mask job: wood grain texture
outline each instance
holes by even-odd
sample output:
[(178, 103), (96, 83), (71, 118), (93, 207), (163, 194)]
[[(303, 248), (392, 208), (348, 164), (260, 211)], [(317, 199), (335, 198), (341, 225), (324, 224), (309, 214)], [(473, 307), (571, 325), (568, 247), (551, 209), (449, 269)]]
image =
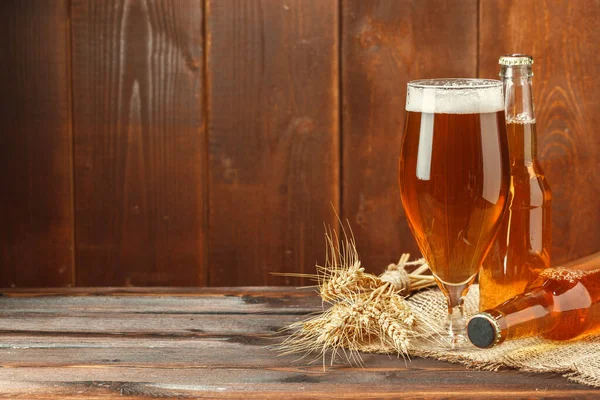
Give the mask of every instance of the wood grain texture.
[[(71, 297), (76, 296), (80, 297), (93, 296), (120, 296), (159, 297), (163, 296), (186, 297), (198, 296), (207, 298), (214, 297), (222, 298), (222, 296), (233, 297), (253, 298), (257, 297), (264, 298), (299, 297), (306, 298), (314, 295), (316, 288), (300, 288), (292, 291), (290, 288), (273, 286), (269, 287), (247, 287), (240, 286), (236, 287), (155, 287), (150, 290), (144, 287), (72, 287), (50, 288), (0, 288), (0, 295), (6, 297), (53, 297), (60, 296)], [(585, 260), (589, 260), (586, 256)]]
[(337, 1), (295, 0), (283, 2), (263, 0), (240, 1), (230, 0), (207, 0), (207, 71), (209, 112), (210, 206), (210, 285), (298, 284), (300, 280), (272, 276), (269, 272), (315, 272), (314, 263), (324, 260), (323, 224), (335, 224), (333, 208), (337, 208), (339, 199), (338, 14)]
[[(323, 371), (320, 360), (313, 365), (294, 356), (276, 356), (270, 346), (277, 342), (274, 334), (280, 327), (305, 316), (290, 314), (290, 309), (305, 307), (305, 314), (319, 309), (320, 302), (316, 295), (282, 288), (206, 289), (121, 289), (121, 296), (116, 289), (89, 289), (62, 290), (64, 295), (27, 298), (25, 290), (4, 290), (0, 299), (0, 399), (102, 399), (117, 396), (126, 399), (140, 399), (182, 397), (199, 398), (274, 398), (328, 399), (407, 398), (465, 398), (487, 398), (500, 396), (504, 398), (595, 398), (600, 391), (569, 382), (560, 376), (549, 374), (525, 374), (510, 370), (496, 372), (468, 370), (463, 366), (427, 359), (415, 359), (407, 363), (394, 357), (364, 354), (365, 368), (357, 368), (337, 363)], [(28, 302), (41, 300), (63, 304), (79, 302), (86, 305), (75, 313), (71, 307), (57, 307), (50, 315), (39, 301), (37, 307)], [(252, 300), (238, 305), (241, 315), (221, 314), (218, 310), (232, 309), (231, 297), (252, 296)], [(255, 307), (272, 308), (274, 299), (286, 300), (269, 315), (250, 314)], [(195, 302), (213, 305), (198, 316), (188, 307)], [(158, 301), (153, 310), (147, 310), (147, 300)], [(179, 309), (171, 307), (174, 300), (182, 303), (190, 302)], [(312, 299), (312, 306), (306, 307), (307, 298)]]
[(71, 106), (70, 99), (68, 4), (66, 0), (36, 0), (25, 2), (18, 0), (9, 0), (0, 2), (0, 35), (3, 44), (0, 48), (0, 85), (2, 92), (0, 99), (0, 120), (2, 144), (0, 151), (0, 180), (3, 188), (0, 197), (0, 286), (61, 286), (73, 284), (73, 261), (72, 162)]
[(203, 93), (203, 8), (201, 0), (163, 1), (111, 0), (107, 1), (73, 0), (72, 7), (76, 235), (77, 285), (137, 285), (201, 285), (206, 283), (205, 208), (205, 148)]
[[(258, 341), (268, 331), (274, 331), (283, 324), (290, 324), (301, 320), (307, 311), (300, 313), (297, 308), (288, 314), (248, 313), (241, 314), (219, 313), (215, 310), (208, 313), (181, 312), (180, 314), (162, 315), (158, 319), (155, 313), (140, 313), (138, 308), (136, 311), (119, 313), (85, 312), (73, 312), (68, 315), (57, 312), (27, 312), (11, 311), (0, 317), (0, 323), (8, 324), (4, 333), (10, 332), (16, 334), (32, 333), (32, 337), (25, 340), (33, 341), (34, 335), (40, 343), (57, 342), (59, 335), (74, 342), (83, 342), (87, 338), (92, 342), (96, 336), (107, 334), (129, 340), (136, 338), (143, 340), (149, 338), (179, 339), (212, 338), (219, 335), (257, 335), (253, 340)], [(267, 339), (263, 340), (265, 345), (271, 344)], [(147, 345), (154, 346), (155, 342)]]
[(68, 297), (77, 296), (81, 297), (90, 296), (120, 296), (159, 297), (163, 296), (186, 297), (198, 296), (207, 298), (214, 297), (222, 298), (222, 296), (233, 297), (253, 298), (257, 297), (264, 298), (299, 297), (306, 298), (314, 295), (316, 288), (301, 288), (291, 291), (290, 288), (273, 286), (269, 287), (247, 287), (240, 286), (236, 287), (155, 287), (150, 290), (143, 287), (72, 287), (50, 288), (0, 288), (0, 295), (6, 297), (34, 297), (63, 296)]
[[(143, 295), (138, 288), (138, 293), (125, 295), (114, 294), (106, 296), (96, 294), (96, 290), (88, 291), (88, 295), (80, 295), (74, 296), (66, 295), (13, 297), (8, 292), (4, 292), (2, 303), (6, 312), (26, 313), (50, 313), (55, 314), (61, 312), (73, 315), (84, 312), (93, 313), (130, 313), (156, 315), (168, 313), (191, 314), (224, 314), (234, 315), (255, 314), (302, 315), (322, 307), (322, 301), (310, 291), (258, 291), (254, 292), (225, 290), (220, 292), (213, 290), (208, 290), (195, 293), (181, 293), (177, 295), (169, 293), (153, 291), (154, 295)], [(101, 301), (102, 296), (107, 298)]]
[(557, 264), (600, 250), (600, 139), (598, 128), (600, 121), (600, 59), (598, 55), (600, 36), (600, 1), (556, 1), (526, 0), (494, 1), (482, 0), (480, 10), (480, 77), (497, 77), (498, 71), (497, 59), (500, 54), (520, 52), (533, 55), (535, 62), (533, 79), (538, 138), (538, 151), (543, 169), (549, 180), (553, 196), (553, 226), (552, 263)]
[[(54, 398), (64, 400), (83, 399), (90, 400), (113, 399), (117, 395), (119, 399), (130, 400), (139, 400), (165, 397), (169, 398), (218, 399), (240, 399), (240, 391), (218, 392), (208, 390), (202, 390), (202, 384), (190, 387), (171, 385), (165, 387), (159, 384), (135, 384), (119, 382), (86, 382), (66, 385), (34, 384), (29, 384), (21, 389), (0, 394), (0, 399), (25, 399), (30, 400)], [(367, 393), (359, 391), (350, 392), (339, 392), (339, 386), (331, 385), (327, 387), (327, 391), (309, 391), (300, 383), (297, 390), (293, 395), (293, 400), (350, 399), (374, 400), (387, 399), (465, 399), (465, 393), (460, 389), (454, 391), (426, 392), (395, 390), (371, 390)], [(500, 388), (492, 392), (482, 393), (469, 393), (468, 399), (488, 399), (500, 392), (503, 398), (553, 399), (564, 399), (565, 392), (559, 391), (546, 391), (542, 394), (536, 391), (507, 391)], [(274, 385), (268, 385), (264, 391), (243, 393), (243, 399), (254, 400), (272, 399), (276, 400), (287, 394)], [(567, 393), (577, 399), (596, 399), (597, 395), (588, 391), (572, 390)], [(32, 395), (30, 390), (43, 389), (45, 393), (39, 397)], [(0, 384), (0, 389), (7, 385)]]
[(376, 1), (344, 0), (342, 12), (342, 54), (343, 140), (343, 216), (351, 222), (356, 238), (358, 251), (364, 265), (373, 271), (380, 271), (391, 262), (395, 262), (404, 251), (418, 255), (419, 251), (408, 227), (401, 204), (398, 183), (398, 159), (404, 126), (405, 114), (406, 82), (414, 79), (444, 77), (472, 77), (476, 75), (477, 50), (477, 0), (461, 1), (458, 7), (456, 2), (436, 0), (380, 0)]
[[(284, 369), (206, 368), (200, 364), (186, 368), (150, 368), (127, 366), (76, 365), (49, 367), (27, 367), (25, 388), (36, 383), (41, 393), (46, 388), (53, 390), (68, 388), (72, 394), (80, 387), (94, 387), (90, 382), (103, 383), (104, 388), (113, 387), (115, 394), (124, 389), (126, 394), (133, 394), (147, 398), (162, 397), (189, 396), (243, 398), (253, 394), (257, 398), (268, 395), (281, 399), (286, 397), (296, 399), (298, 395), (307, 398), (338, 398), (342, 397), (355, 399), (374, 398), (384, 395), (405, 398), (465, 398), (466, 390), (469, 398), (488, 398), (495, 395), (504, 398), (518, 398), (539, 399), (556, 397), (569, 398), (584, 396), (591, 398), (598, 395), (598, 391), (544, 377), (534, 376), (527, 379), (515, 379), (515, 374), (484, 371), (466, 374), (464, 370), (449, 371), (442, 375), (436, 368), (428, 369), (426, 362), (414, 361), (410, 368), (397, 368), (368, 371), (339, 367), (324, 373), (318, 366), (312, 371), (300, 371)], [(17, 383), (23, 380), (23, 368), (1, 368), (0, 381)], [(0, 388), (4, 393), (13, 388), (4, 383)], [(244, 357), (253, 357), (254, 353), (246, 353)]]

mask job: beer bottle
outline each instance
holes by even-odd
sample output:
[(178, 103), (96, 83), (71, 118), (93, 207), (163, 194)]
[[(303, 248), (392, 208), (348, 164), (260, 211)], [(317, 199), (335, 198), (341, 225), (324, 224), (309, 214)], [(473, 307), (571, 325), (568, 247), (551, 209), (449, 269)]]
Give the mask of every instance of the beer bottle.
[(560, 267), (545, 269), (527, 285), (525, 292), (492, 309), (487, 310), (474, 316), (469, 320), (467, 330), (470, 341), (475, 345), (482, 348), (491, 347), (506, 340), (522, 337), (536, 335), (555, 340), (567, 340), (582, 334), (600, 330), (600, 252), (573, 263)]
[(480, 289), (480, 310), (491, 308), (518, 294), (522, 293), (526, 285), (536, 274), (550, 265), (551, 229), (551, 194), (549, 186), (537, 158), (536, 139), (536, 123), (532, 95), (532, 68), (533, 60), (531, 56), (515, 54), (502, 56), (499, 61), (501, 68), (500, 76), (504, 84), (506, 129), (508, 138), (511, 179), (510, 191), (507, 206), (499, 232), (482, 266), (479, 277)]

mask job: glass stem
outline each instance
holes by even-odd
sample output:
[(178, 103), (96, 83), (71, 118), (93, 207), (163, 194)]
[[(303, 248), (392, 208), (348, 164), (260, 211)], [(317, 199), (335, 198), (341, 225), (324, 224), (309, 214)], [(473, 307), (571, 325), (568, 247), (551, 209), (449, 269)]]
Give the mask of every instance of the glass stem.
[(468, 283), (456, 285), (444, 285), (444, 288), (447, 294), (448, 308), (448, 315), (446, 328), (453, 348), (466, 342), (466, 321), (464, 313), (464, 298), (471, 282), (470, 280)]

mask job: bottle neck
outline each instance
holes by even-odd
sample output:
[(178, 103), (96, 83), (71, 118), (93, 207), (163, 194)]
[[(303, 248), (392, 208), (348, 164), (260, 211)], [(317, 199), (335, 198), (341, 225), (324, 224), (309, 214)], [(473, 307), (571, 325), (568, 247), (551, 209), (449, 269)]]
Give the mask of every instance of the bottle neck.
[(541, 287), (515, 297), (492, 310), (485, 312), (494, 320), (499, 331), (498, 344), (507, 339), (536, 335), (540, 335), (553, 326), (551, 322), (552, 317), (551, 310), (553, 302), (552, 296)]
[(524, 165), (532, 165), (537, 158), (535, 120), (532, 91), (532, 79), (533, 75), (531, 65), (503, 66), (501, 68), (500, 76), (503, 82), (505, 98), (505, 112), (507, 127), (507, 133), (510, 150), (511, 166), (516, 167)]
[(505, 103), (505, 112), (507, 121), (535, 122), (535, 116), (533, 104), (532, 89), (532, 81), (533, 73), (530, 65), (508, 66), (502, 65), (500, 75), (504, 85)]

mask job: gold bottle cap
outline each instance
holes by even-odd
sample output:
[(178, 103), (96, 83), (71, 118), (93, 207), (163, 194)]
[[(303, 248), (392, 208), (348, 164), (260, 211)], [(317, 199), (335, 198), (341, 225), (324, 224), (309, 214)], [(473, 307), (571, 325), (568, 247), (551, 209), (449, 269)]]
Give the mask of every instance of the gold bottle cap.
[(527, 65), (532, 65), (534, 62), (533, 57), (528, 55), (522, 54), (511, 54), (507, 55), (504, 55), (499, 58), (499, 64), (506, 66)]

